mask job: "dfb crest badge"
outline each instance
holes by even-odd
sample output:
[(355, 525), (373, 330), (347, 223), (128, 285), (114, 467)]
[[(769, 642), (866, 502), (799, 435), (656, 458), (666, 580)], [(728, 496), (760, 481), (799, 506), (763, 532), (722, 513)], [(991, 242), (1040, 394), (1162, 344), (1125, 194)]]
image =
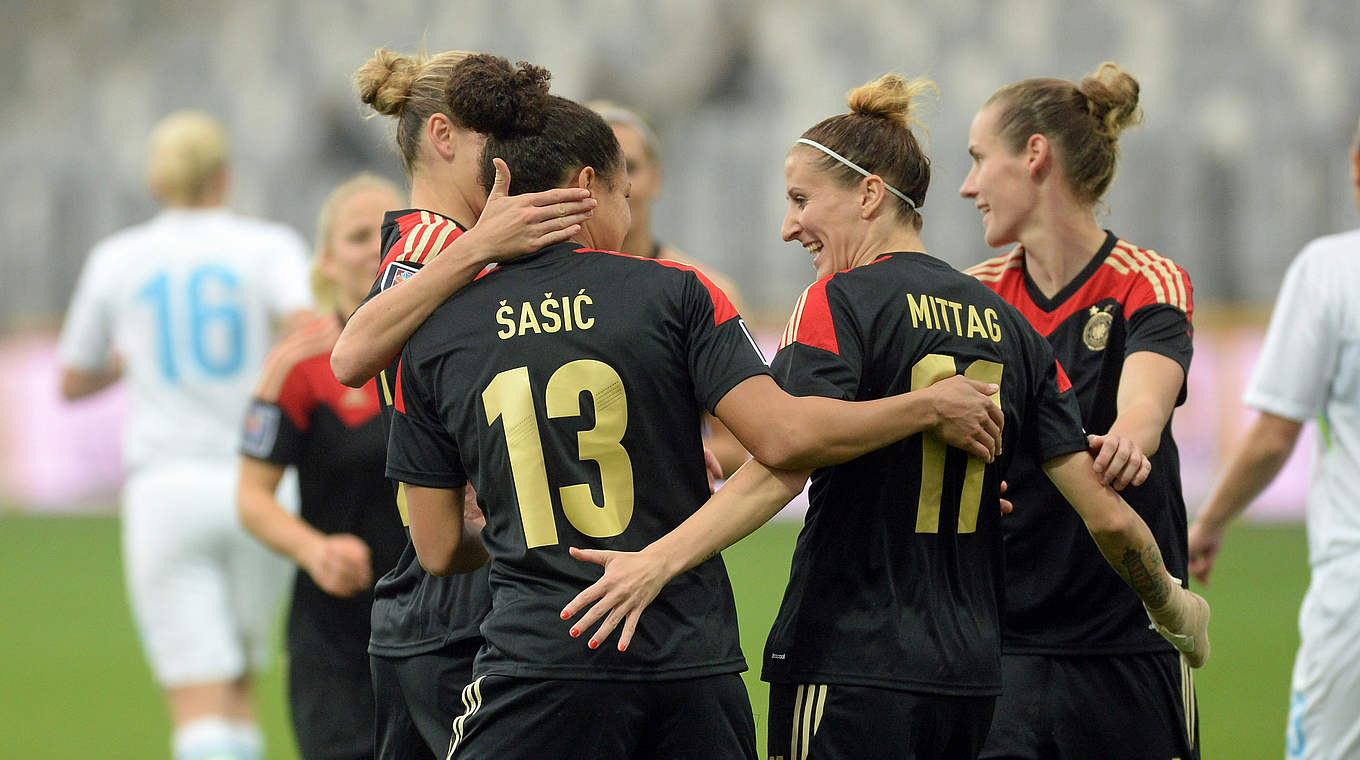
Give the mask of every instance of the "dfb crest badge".
[(1083, 330), (1082, 335), (1083, 342), (1090, 351), (1100, 351), (1106, 348), (1109, 338), (1114, 319), (1110, 311), (1113, 307), (1112, 304), (1101, 309), (1093, 305), (1089, 311), (1090, 315)]

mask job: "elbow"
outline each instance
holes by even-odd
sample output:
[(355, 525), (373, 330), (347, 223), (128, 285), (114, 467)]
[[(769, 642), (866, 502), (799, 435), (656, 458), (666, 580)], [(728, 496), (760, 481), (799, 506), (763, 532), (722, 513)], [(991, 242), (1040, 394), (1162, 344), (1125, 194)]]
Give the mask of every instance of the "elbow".
[(802, 441), (795, 431), (785, 426), (772, 425), (754, 441), (741, 441), (753, 457), (770, 468), (784, 470), (803, 470), (813, 451), (813, 447)]
[(1140, 533), (1139, 528), (1143, 521), (1132, 508), (1121, 500), (1117, 509), (1104, 510), (1094, 515), (1088, 516), (1085, 521), (1087, 529), (1099, 545), (1120, 544), (1134, 545)]
[(433, 576), (442, 577), (446, 577), (456, 573), (456, 569), (451, 559), (442, 559), (428, 558), (424, 555), (418, 553), (418, 557), (422, 568), (428, 573)]
[(372, 373), (365, 374), (363, 366), (346, 350), (342, 337), (333, 349), (330, 359), (330, 366), (334, 375), (339, 382), (349, 387), (356, 388), (361, 387), (372, 377)]

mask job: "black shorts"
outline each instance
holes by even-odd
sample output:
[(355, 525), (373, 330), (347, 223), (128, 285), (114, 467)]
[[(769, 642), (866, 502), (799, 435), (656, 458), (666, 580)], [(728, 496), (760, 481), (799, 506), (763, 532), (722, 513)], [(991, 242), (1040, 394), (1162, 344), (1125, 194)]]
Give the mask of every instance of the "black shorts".
[(1178, 654), (1165, 653), (1089, 656), (1003, 655), (1003, 690), (982, 758), (1025, 760), (1071, 760), (1097, 758), (1112, 760), (1199, 760), (1197, 713), (1192, 676)]
[(868, 760), (877, 758), (897, 760), (971, 760), (976, 757), (987, 733), (996, 697), (953, 696), (861, 686), (775, 683), (770, 685), (768, 751), (770, 760)]
[(300, 755), (303, 760), (359, 760), (373, 757), (374, 737), (374, 695), (369, 673), (362, 658), (352, 662), (324, 656), (290, 655), (288, 665), (288, 694), (292, 723)]
[(489, 675), (474, 680), (463, 693), (468, 710), (454, 722), (451, 760), (542, 760), (549, 757), (576, 760), (756, 760), (756, 748), (753, 717), (745, 687), (738, 674), (727, 674), (693, 679), (646, 682), (524, 679)]
[(471, 681), (473, 660), (481, 644), (480, 639), (448, 645), (436, 651), (407, 657), (370, 655), (369, 659), (376, 702), (376, 757), (380, 760), (419, 760), (442, 759), (447, 754), (453, 721), (462, 712), (461, 693), (464, 686)]

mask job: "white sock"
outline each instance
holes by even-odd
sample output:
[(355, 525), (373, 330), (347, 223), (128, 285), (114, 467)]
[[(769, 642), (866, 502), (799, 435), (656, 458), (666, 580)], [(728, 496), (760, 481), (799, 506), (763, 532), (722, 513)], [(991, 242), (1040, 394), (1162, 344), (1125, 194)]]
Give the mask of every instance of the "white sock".
[(262, 732), (256, 723), (239, 721), (231, 724), (235, 739), (240, 751), (242, 760), (262, 760), (264, 753), (264, 740)]
[(174, 760), (246, 760), (240, 752), (239, 740), (231, 723), (223, 717), (212, 716), (193, 720), (175, 729), (173, 733), (172, 744)]

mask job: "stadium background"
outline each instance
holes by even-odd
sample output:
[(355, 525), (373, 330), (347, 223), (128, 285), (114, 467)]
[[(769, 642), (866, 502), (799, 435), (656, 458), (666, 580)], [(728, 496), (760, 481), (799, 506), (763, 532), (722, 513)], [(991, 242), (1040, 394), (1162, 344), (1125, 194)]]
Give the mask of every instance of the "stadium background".
[[(51, 344), (81, 265), (94, 241), (155, 212), (142, 180), (144, 138), (154, 121), (177, 107), (201, 107), (221, 117), (234, 139), (234, 208), (290, 223), (309, 237), (319, 199), (341, 178), (361, 168), (400, 178), (382, 120), (364, 120), (348, 76), (376, 47), (486, 50), (548, 66), (559, 94), (632, 103), (651, 116), (663, 141), (666, 186), (653, 219), (658, 236), (736, 280), (758, 332), (772, 340), (811, 270), (803, 250), (778, 240), (784, 151), (804, 127), (843, 108), (844, 91), (887, 70), (935, 78), (942, 94), (923, 113), (935, 169), (924, 233), (929, 250), (959, 267), (987, 256), (976, 211), (955, 193), (967, 170), (966, 131), (975, 110), (997, 86), (1024, 76), (1080, 77), (1105, 59), (1118, 61), (1142, 82), (1145, 124), (1126, 134), (1106, 226), (1181, 263), (1195, 281), (1197, 335), (1190, 399), (1175, 417), (1191, 510), (1201, 502), (1224, 450), (1245, 426), (1239, 395), (1285, 266), (1308, 238), (1357, 226), (1343, 157), (1360, 116), (1360, 6), (1350, 0), (1161, 0), (1079, 3), (1044, 0), (793, 1), (599, 0), (468, 2), (225, 2), (29, 0), (0, 8), (0, 59), (6, 72), (0, 109), (0, 229), (11, 242), (0, 250), (0, 659), (0, 753), (10, 757), (148, 757), (163, 752), (165, 718), (137, 649), (122, 591), (112, 507), (119, 475), (116, 430), (123, 406), (117, 390), (77, 406), (58, 402)], [(1305, 539), (1297, 523), (1306, 476), (1307, 443), (1252, 513), (1258, 520), (1235, 530), (1212, 589), (1216, 654), (1199, 679), (1206, 758), (1280, 758), (1296, 608), (1306, 580)], [(756, 656), (784, 580), (795, 523), (774, 524), (730, 552), (749, 657)], [(266, 685), (273, 758), (290, 758), (276, 670)], [(764, 694), (751, 678), (757, 713)]]

